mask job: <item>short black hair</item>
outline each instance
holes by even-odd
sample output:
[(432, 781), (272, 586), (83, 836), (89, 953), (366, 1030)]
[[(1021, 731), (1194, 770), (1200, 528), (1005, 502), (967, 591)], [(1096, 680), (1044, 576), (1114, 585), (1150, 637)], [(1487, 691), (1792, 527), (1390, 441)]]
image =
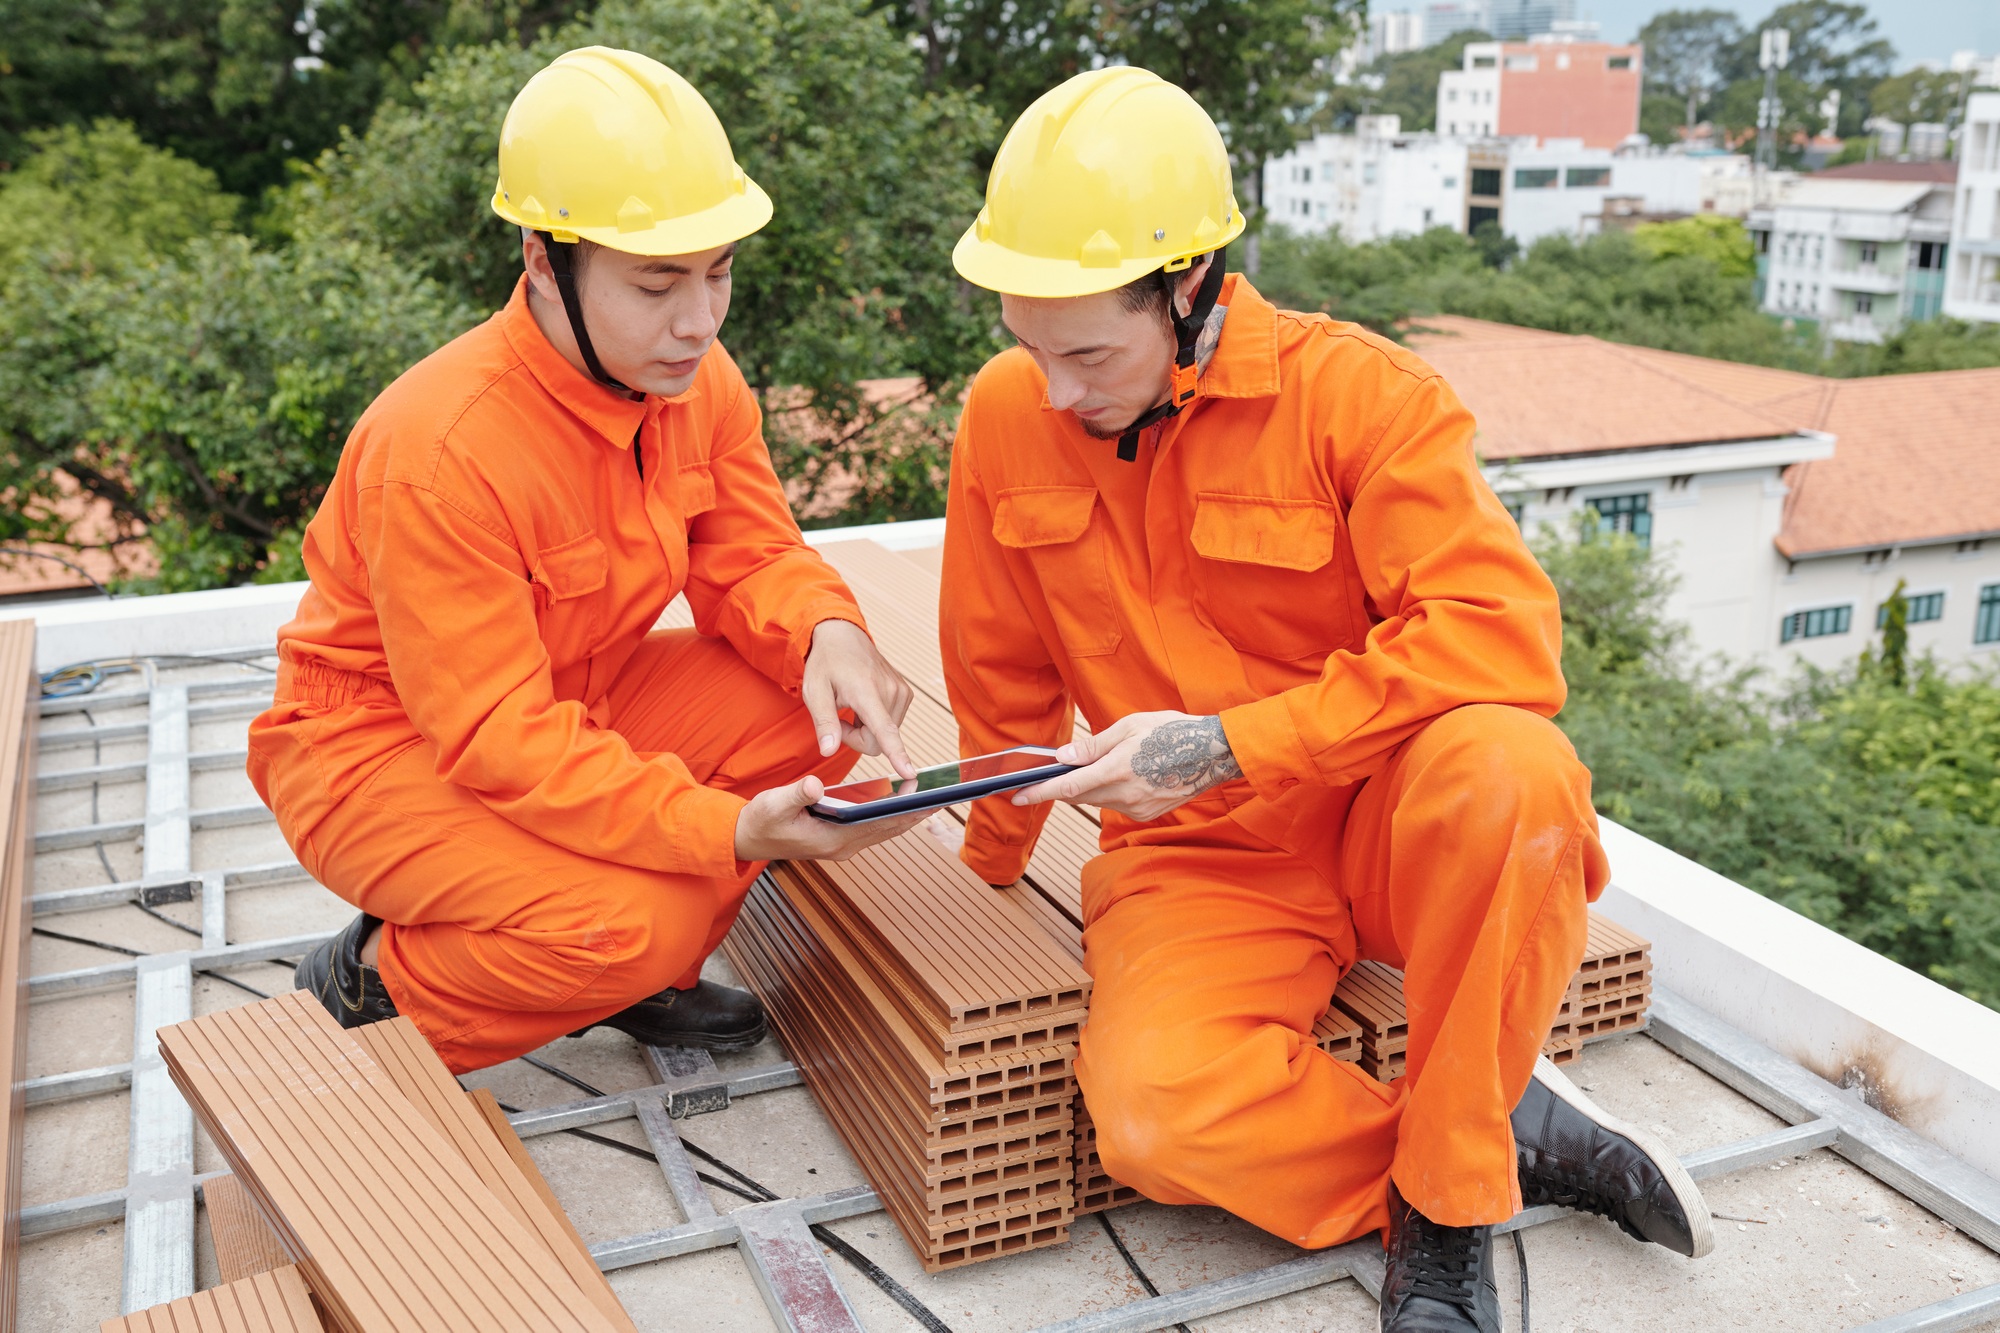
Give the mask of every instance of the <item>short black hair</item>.
[(1171, 314), (1170, 298), (1182, 274), (1189, 271), (1208, 255), (1197, 255), (1183, 268), (1170, 272), (1163, 267), (1148, 273), (1114, 290), (1129, 314), (1154, 313), (1165, 319)]

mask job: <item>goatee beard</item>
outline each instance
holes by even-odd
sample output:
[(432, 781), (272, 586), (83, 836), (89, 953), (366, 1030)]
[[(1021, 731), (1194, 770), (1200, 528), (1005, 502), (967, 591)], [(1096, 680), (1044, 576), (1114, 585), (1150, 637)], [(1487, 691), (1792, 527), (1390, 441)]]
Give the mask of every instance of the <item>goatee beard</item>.
[(1130, 424), (1114, 427), (1106, 426), (1100, 423), (1078, 418), (1078, 424), (1088, 437), (1103, 440), (1118, 439), (1130, 429)]

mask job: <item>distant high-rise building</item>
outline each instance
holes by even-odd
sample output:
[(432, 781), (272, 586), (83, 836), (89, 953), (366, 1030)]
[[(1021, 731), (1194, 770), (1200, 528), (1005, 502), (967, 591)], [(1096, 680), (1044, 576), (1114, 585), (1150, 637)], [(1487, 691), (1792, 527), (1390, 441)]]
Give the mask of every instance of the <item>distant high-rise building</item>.
[(1575, 22), (1575, 0), (1492, 0), (1489, 33), (1497, 39), (1519, 41), (1557, 30), (1556, 24)]
[(1422, 42), (1425, 46), (1434, 45), (1460, 32), (1467, 31), (1490, 32), (1488, 6), (1481, 0), (1444, 0), (1444, 2), (1429, 4), (1424, 11)]
[(1460, 137), (1533, 137), (1539, 139), (1575, 139), (1592, 148), (1615, 148), (1638, 130), (1642, 48), (1636, 45), (1573, 41), (1543, 40), (1531, 42), (1477, 42), (1466, 45), (1460, 69), (1444, 71), (1438, 82), (1436, 122), (1438, 133)]
[(1369, 19), (1368, 46), (1368, 58), (1417, 50), (1427, 45), (1425, 15), (1418, 10), (1386, 10), (1371, 12)]

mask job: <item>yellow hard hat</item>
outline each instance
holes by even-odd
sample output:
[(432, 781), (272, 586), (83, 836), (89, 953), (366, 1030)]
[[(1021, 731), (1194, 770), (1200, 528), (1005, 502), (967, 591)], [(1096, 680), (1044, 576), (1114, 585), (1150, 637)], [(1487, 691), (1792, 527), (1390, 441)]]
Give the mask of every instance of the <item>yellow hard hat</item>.
[(1018, 119), (999, 148), (989, 179), (985, 206), (954, 249), (953, 265), (968, 282), (1003, 293), (1031, 297), (1073, 297), (1111, 290), (1156, 270), (1176, 271), (1241, 235), (1246, 222), (1234, 199), (1228, 151), (1212, 119), (1186, 92), (1140, 67), (1111, 67), (1079, 74), (1038, 98)]
[(579, 238), (625, 252), (647, 256), (691, 254), (733, 242), (762, 228), (773, 214), (770, 199), (737, 165), (724, 129), (704, 98), (679, 74), (645, 55), (606, 47), (587, 47), (565, 53), (531, 78), (512, 103), (500, 133), (498, 181), (491, 206), (504, 219), (571, 243)]

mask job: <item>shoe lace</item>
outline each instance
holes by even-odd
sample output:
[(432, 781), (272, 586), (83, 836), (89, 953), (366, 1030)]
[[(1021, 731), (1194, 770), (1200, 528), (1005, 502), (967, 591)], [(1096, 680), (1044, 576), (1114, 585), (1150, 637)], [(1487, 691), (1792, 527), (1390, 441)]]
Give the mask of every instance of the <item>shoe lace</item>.
[(1404, 1255), (1404, 1265), (1410, 1280), (1408, 1296), (1429, 1298), (1470, 1311), (1477, 1307), (1481, 1229), (1446, 1226), (1433, 1222), (1412, 1210), (1407, 1223), (1415, 1231)]
[(1522, 1180), (1524, 1203), (1529, 1206), (1552, 1204), (1611, 1217), (1622, 1209), (1627, 1201), (1596, 1182), (1588, 1172), (1578, 1166), (1546, 1160)]

